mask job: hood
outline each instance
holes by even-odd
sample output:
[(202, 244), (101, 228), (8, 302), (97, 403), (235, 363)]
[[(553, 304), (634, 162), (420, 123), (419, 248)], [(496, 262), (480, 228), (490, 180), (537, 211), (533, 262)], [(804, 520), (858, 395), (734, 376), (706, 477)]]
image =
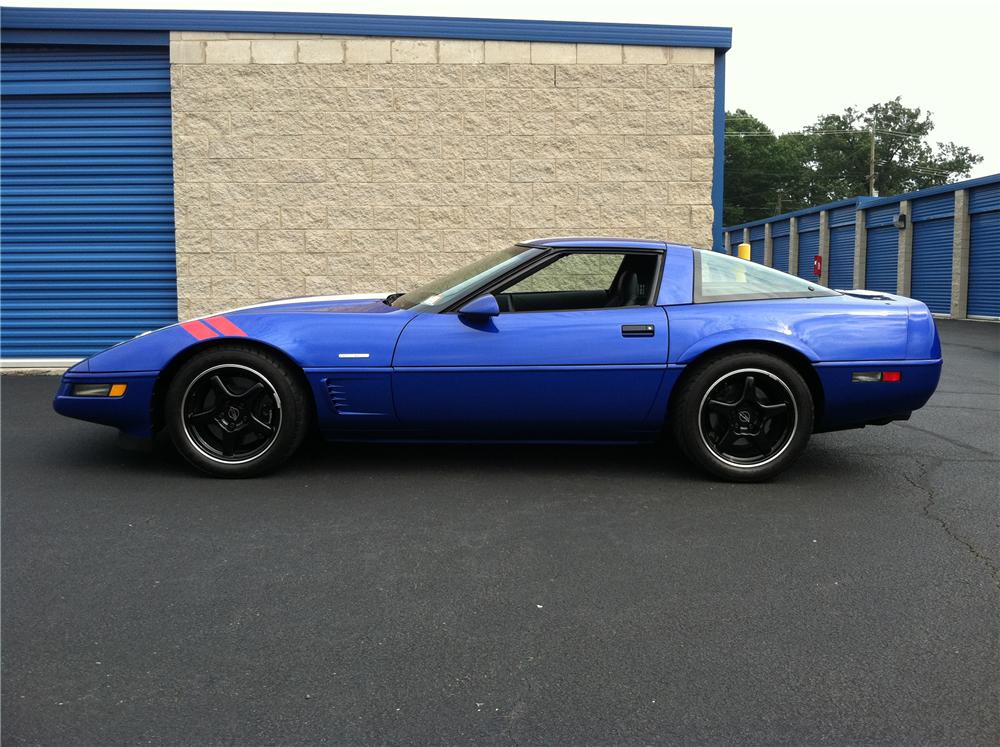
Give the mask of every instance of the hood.
[(383, 313), (398, 310), (382, 302), (389, 294), (385, 293), (367, 293), (365, 294), (351, 294), (298, 297), (274, 300), (221, 312), (220, 314), (242, 315), (249, 314), (301, 312), (360, 313)]

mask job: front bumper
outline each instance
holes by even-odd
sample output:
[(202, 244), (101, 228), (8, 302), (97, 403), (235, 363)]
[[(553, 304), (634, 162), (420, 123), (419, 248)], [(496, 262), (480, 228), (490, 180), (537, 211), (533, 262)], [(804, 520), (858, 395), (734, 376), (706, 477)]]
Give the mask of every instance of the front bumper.
[[(99, 373), (88, 373), (75, 367), (64, 375), (54, 399), (53, 406), (56, 412), (65, 416), (118, 428), (124, 433), (137, 438), (149, 438), (153, 436), (152, 421), (153, 392), (159, 372)], [(126, 384), (126, 391), (121, 397), (99, 396), (75, 396), (71, 394), (74, 384), (104, 384)]]

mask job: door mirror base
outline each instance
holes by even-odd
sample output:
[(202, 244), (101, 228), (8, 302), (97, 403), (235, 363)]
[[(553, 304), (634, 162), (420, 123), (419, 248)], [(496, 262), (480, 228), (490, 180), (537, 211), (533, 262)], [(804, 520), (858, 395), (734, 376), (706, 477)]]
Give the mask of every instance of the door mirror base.
[(485, 294), (474, 299), (463, 305), (457, 312), (461, 315), (479, 317), (492, 317), (500, 315), (500, 309), (496, 298), (491, 294)]

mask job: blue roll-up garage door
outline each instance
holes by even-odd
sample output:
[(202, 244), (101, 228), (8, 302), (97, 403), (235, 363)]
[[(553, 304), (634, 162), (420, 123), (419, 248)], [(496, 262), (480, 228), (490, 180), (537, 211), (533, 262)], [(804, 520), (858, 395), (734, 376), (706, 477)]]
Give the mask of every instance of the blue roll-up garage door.
[(816, 280), (816, 276), (813, 273), (814, 258), (819, 252), (819, 213), (803, 216), (798, 219), (798, 257), (796, 274), (803, 279)]
[(764, 239), (764, 225), (750, 227), (751, 261), (762, 264), (764, 263), (765, 254)]
[(853, 205), (846, 208), (840, 208), (829, 212), (830, 237), (827, 276), (827, 283), (829, 287), (837, 289), (851, 289), (853, 285), (855, 222), (856, 209)]
[(789, 229), (790, 221), (786, 220), (782, 221), (778, 221), (772, 224), (772, 266), (775, 268), (784, 272), (788, 272), (790, 244)]
[(911, 283), (910, 295), (926, 304), (933, 313), (950, 314), (954, 223), (954, 192), (913, 201), (911, 206), (912, 232)]
[(911, 280), (911, 296), (927, 304), (932, 312), (942, 314), (950, 314), (952, 267), (952, 249), (954, 230), (954, 219), (950, 217), (914, 223), (913, 232)]
[(138, 333), (176, 321), (176, 289), (168, 46), (47, 46), (5, 45), (2, 50), (2, 105), (0, 135), (2, 142), (2, 315), (0, 322), (0, 354), (5, 358), (72, 358), (85, 356)]
[(867, 254), (865, 277), (865, 289), (896, 294), (897, 290), (899, 231), (892, 222), (898, 214), (898, 202), (866, 210), (867, 244)]
[(969, 281), (968, 292), (968, 315), (983, 317), (1000, 317), (1000, 183), (969, 190), (970, 234)]

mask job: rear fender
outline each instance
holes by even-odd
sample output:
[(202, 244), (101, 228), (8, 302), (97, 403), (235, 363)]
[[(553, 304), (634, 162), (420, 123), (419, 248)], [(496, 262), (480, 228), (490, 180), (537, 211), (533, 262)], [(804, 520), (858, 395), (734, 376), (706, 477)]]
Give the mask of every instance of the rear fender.
[[(745, 328), (721, 331), (699, 339), (688, 345), (682, 350), (677, 351), (677, 357), (671, 356), (671, 363), (686, 364), (713, 349), (738, 343), (744, 343), (751, 346), (756, 342), (765, 342), (780, 345), (796, 351), (813, 363), (817, 362), (819, 358), (813, 350), (792, 335), (783, 335), (772, 330), (764, 329)], [(671, 348), (674, 353), (674, 347), (672, 343)]]

